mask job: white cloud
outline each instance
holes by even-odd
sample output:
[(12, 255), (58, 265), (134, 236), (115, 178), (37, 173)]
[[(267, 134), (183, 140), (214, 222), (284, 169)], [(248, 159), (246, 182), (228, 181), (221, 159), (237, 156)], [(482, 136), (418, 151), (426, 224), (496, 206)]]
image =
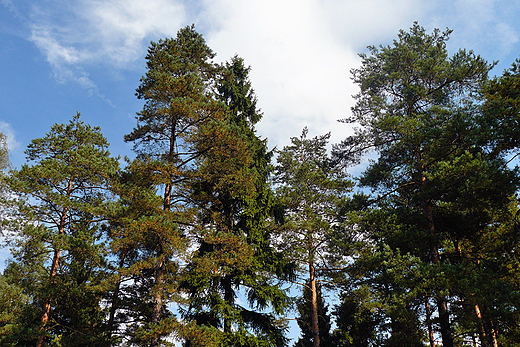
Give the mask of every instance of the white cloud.
[(142, 55), (147, 43), (147, 39), (152, 37), (173, 36), (184, 23), (186, 18), (184, 6), (179, 1), (157, 0), (146, 1), (138, 0), (92, 0), (83, 2), (82, 10), (90, 25), (99, 44), (97, 54), (111, 61), (115, 64), (121, 64), (125, 65), (133, 62)]
[(14, 129), (12, 128), (10, 124), (6, 123), (7, 122), (0, 121), (0, 132), (4, 134), (7, 138), (7, 142), (9, 151), (11, 151), (16, 149), (20, 146), (19, 142), (17, 142)]
[[(33, 37), (40, 38), (45, 38), (47, 56), (55, 56), (64, 58), (66, 62), (76, 63), (80, 62), (85, 64), (103, 62), (123, 67), (141, 57), (147, 44), (146, 39), (167, 34), (174, 35), (185, 19), (184, 8), (179, 2), (166, 0), (149, 0), (145, 2), (140, 0), (81, 0), (68, 5), (61, 1), (56, 7), (43, 9), (34, 5), (31, 16), (35, 24), (32, 27)], [(62, 17), (70, 17), (65, 22)]]
[(360, 62), (357, 57), (359, 48), (372, 43), (375, 36), (390, 32), (394, 35), (404, 22), (409, 25), (413, 16), (421, 10), (412, 0), (385, 1), (373, 0), (340, 2), (333, 0), (272, 0), (256, 1), (212, 0), (183, 2), (167, 0), (80, 0), (72, 3), (58, 0), (53, 8), (47, 3), (32, 7), (31, 39), (47, 58), (53, 69), (56, 79), (61, 82), (74, 80), (92, 93), (98, 93), (96, 85), (87, 72), (90, 65), (102, 63), (108, 67), (125, 68), (133, 65), (145, 52), (149, 39), (175, 35), (179, 28), (194, 21), (199, 31), (203, 29), (209, 44), (218, 54), (218, 59), (222, 61), (238, 52), (252, 68), (251, 78), (265, 116), (259, 127), (261, 134), (269, 137), (271, 144), (287, 144), (290, 136), (298, 136), (303, 126), (309, 126), (311, 133), (324, 133), (333, 130), (332, 142), (340, 141), (348, 127), (335, 122), (347, 116), (352, 102), (351, 96), (356, 90), (350, 80), (349, 70)]
[(395, 35), (404, 19), (409, 26), (413, 20), (408, 19), (421, 9), (410, 0), (394, 1), (356, 1), (340, 2), (332, 0), (319, 1), (313, 0), (287, 1), (272, 0), (258, 1), (207, 0), (202, 17), (212, 23), (211, 31), (207, 35), (209, 45), (219, 54), (218, 59), (225, 60), (237, 52), (252, 68), (251, 77), (265, 117), (258, 127), (260, 134), (269, 137), (271, 145), (276, 144), (280, 147), (288, 143), (291, 136), (298, 136), (304, 126), (308, 126), (311, 134), (322, 134), (332, 130), (331, 142), (336, 142), (344, 138), (351, 129), (337, 120), (348, 116), (353, 102), (351, 97), (357, 90), (350, 80), (350, 69), (359, 65), (357, 54), (360, 47), (379, 42), (372, 41), (377, 34)]
[[(56, 79), (61, 82), (74, 81), (92, 93), (99, 94), (96, 84), (88, 73), (93, 66), (103, 66), (109, 69), (142, 68), (148, 40), (175, 35), (179, 28), (193, 22), (204, 35), (220, 61), (227, 60), (237, 52), (252, 67), (251, 78), (265, 116), (258, 128), (261, 135), (269, 137), (270, 144), (281, 146), (288, 143), (290, 136), (298, 136), (304, 126), (308, 126), (312, 135), (332, 131), (331, 143), (340, 141), (350, 129), (336, 120), (348, 116), (357, 88), (350, 80), (349, 70), (360, 65), (357, 54), (368, 45), (388, 44), (395, 38), (399, 29), (408, 29), (416, 19), (429, 30), (434, 27), (444, 28), (448, 26), (456, 31), (455, 46), (479, 49), (478, 45), (492, 43), (492, 47), (504, 51), (512, 50), (519, 41), (517, 18), (507, 12), (516, 13), (519, 6), (505, 0), (449, 0), (440, 4), (423, 0), (351, 0), (347, 1), (327, 0), (207, 0), (193, 1), (183, 0), (79, 0), (75, 1), (56, 0), (33, 6), (29, 16), (32, 40), (46, 57), (53, 69)], [(13, 7), (11, 0), (0, 0), (6, 6)]]
[(166, 0), (150, 0), (146, 2), (138, 0), (82, 0), (72, 3), (57, 1), (53, 6), (46, 4), (34, 5), (29, 16), (31, 35), (29, 39), (40, 49), (53, 69), (54, 76), (59, 83), (74, 81), (93, 94), (98, 94), (98, 89), (95, 82), (91, 80), (87, 71), (90, 66), (104, 64), (108, 67), (126, 68), (143, 55), (150, 37), (162, 36), (166, 33), (174, 35), (184, 19), (183, 5)]

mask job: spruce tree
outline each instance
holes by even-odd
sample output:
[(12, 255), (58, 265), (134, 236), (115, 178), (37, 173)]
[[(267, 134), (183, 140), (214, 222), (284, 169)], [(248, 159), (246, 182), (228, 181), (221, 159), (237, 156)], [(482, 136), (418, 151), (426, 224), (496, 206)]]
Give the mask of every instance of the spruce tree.
[[(227, 136), (231, 144), (203, 154), (200, 169), (194, 184), (194, 198), (200, 210), (199, 217), (203, 228), (199, 245), (189, 266), (184, 285), (190, 294), (189, 303), (185, 316), (198, 322), (222, 330), (221, 346), (256, 346), (264, 343), (270, 346), (283, 346), (286, 340), (283, 335), (284, 328), (276, 318), (276, 314), (281, 314), (287, 303), (286, 295), (279, 287), (275, 275), (282, 274), (283, 268), (280, 257), (270, 246), (270, 237), (265, 224), (271, 205), (271, 193), (267, 184), (270, 154), (267, 150), (265, 141), (259, 139), (253, 127), (262, 117), (256, 106), (256, 98), (248, 78), (249, 68), (245, 67), (242, 59), (236, 56), (223, 66), (216, 84), (217, 91), (216, 98), (226, 106), (226, 119), (222, 124), (227, 130), (220, 135)], [(247, 295), (250, 307), (239, 306), (237, 299), (239, 295)], [(270, 306), (274, 307), (274, 313), (262, 312)]]

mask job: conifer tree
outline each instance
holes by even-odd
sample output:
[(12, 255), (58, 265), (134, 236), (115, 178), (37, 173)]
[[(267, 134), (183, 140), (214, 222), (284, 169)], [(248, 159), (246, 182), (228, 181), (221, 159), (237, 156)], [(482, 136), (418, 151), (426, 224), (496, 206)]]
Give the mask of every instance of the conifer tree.
[(299, 275), (298, 283), (310, 291), (310, 314), (311, 321), (306, 323), (312, 327), (312, 336), (313, 346), (320, 346), (320, 338), (318, 312), (317, 284), (320, 276), (328, 274), (331, 267), (335, 267), (329, 252), (329, 246), (333, 239), (339, 221), (337, 213), (347, 194), (351, 189), (352, 183), (343, 169), (335, 165), (327, 154), (327, 145), (330, 134), (315, 137), (307, 140), (307, 128), (304, 129), (300, 138), (291, 138), (292, 145), (284, 147), (279, 153), (275, 170), (276, 195), (279, 203), (283, 210), (283, 222), (280, 227), (280, 240), (279, 247), (297, 267)]
[[(200, 210), (200, 221), (204, 228), (201, 234), (200, 244), (189, 266), (184, 285), (190, 294), (189, 303), (185, 316), (197, 322), (223, 330), (221, 346), (255, 346), (261, 343), (271, 346), (284, 346), (283, 327), (272, 313), (258, 312), (273, 306), (275, 313), (281, 314), (287, 302), (286, 294), (278, 287), (276, 278), (271, 277), (282, 272), (281, 259), (270, 247), (270, 239), (265, 224), (271, 204), (271, 194), (267, 185), (270, 155), (267, 151), (265, 142), (257, 137), (253, 126), (262, 118), (256, 106), (256, 98), (248, 77), (249, 68), (245, 67), (242, 59), (236, 56), (223, 67), (216, 84), (217, 90), (216, 98), (226, 105), (226, 119), (223, 125), (227, 130), (221, 134), (227, 136), (230, 144), (203, 155), (200, 170), (194, 185), (194, 198)], [(238, 305), (237, 296), (246, 294), (251, 308)]]
[[(125, 136), (125, 141), (134, 143), (134, 148), (138, 154), (138, 164), (151, 175), (153, 185), (163, 190), (162, 209), (150, 216), (157, 225), (149, 225), (147, 217), (136, 226), (148, 241), (141, 243), (140, 248), (147, 251), (146, 267), (152, 281), (151, 293), (153, 305), (149, 320), (144, 326), (142, 343), (147, 343), (151, 346), (158, 346), (161, 342), (161, 336), (169, 334), (173, 328), (165, 308), (169, 301), (169, 295), (174, 289), (176, 283), (174, 270), (180, 260), (179, 256), (185, 246), (180, 239), (195, 231), (193, 207), (189, 185), (197, 171), (200, 156), (211, 149), (215, 144), (211, 139), (218, 139), (218, 123), (223, 114), (221, 105), (211, 99), (210, 88), (215, 71), (215, 66), (211, 60), (215, 55), (206, 44), (202, 36), (194, 30), (194, 26), (189, 26), (180, 30), (176, 37), (152, 42), (147, 55), (147, 72), (142, 78), (136, 94), (138, 98), (146, 100), (142, 111), (137, 114), (138, 125), (131, 133)], [(152, 250), (145, 243), (151, 242)]]
[[(299, 315), (297, 319), (298, 326), (300, 327), (301, 335), (297, 342), (294, 345), (294, 347), (309, 347), (313, 346), (313, 333), (312, 326), (308, 323), (312, 322), (311, 304), (310, 306), (311, 298), (311, 292), (308, 287), (303, 287), (303, 295), (297, 299), (297, 307)], [(334, 341), (332, 335), (330, 334), (331, 324), (331, 320), (328, 311), (328, 307), (325, 303), (319, 283), (317, 286), (317, 295), (316, 293), (317, 300), (318, 324), (320, 336), (320, 344), (323, 346), (334, 346)]]
[[(434, 298), (437, 305), (438, 319), (444, 347), (454, 346), (453, 335), (454, 324), (450, 322), (449, 301), (458, 301), (459, 295), (454, 284), (459, 264), (454, 265), (452, 255), (458, 252), (460, 244), (467, 243), (482, 233), (486, 225), (493, 223), (492, 210), (506, 208), (518, 184), (517, 174), (508, 168), (503, 153), (495, 153), (479, 108), (478, 91), (486, 80), (490, 65), (470, 51), (460, 50), (449, 58), (445, 44), (451, 31), (441, 32), (436, 29), (430, 35), (415, 22), (409, 32), (401, 31), (392, 46), (369, 47), (370, 54), (362, 54), (362, 67), (353, 70), (354, 80), (362, 89), (355, 97), (357, 102), (353, 109), (354, 117), (348, 121), (358, 122), (362, 127), (335, 148), (339, 158), (345, 162), (374, 149), (380, 157), (368, 166), (361, 179), (362, 184), (380, 193), (376, 214), (387, 213), (386, 219), (380, 219), (372, 246), (378, 243), (389, 245), (393, 251), (400, 250), (401, 254), (408, 252), (430, 266), (426, 272), (429, 283), (422, 296)], [(389, 221), (394, 222), (394, 227), (383, 225)]]
[[(25, 225), (14, 260), (7, 270), (11, 279), (19, 278), (24, 294), (31, 298), (31, 314), (24, 323), (25, 338), (35, 339), (37, 347), (49, 342), (79, 345), (93, 345), (103, 340), (102, 315), (100, 303), (102, 298), (101, 289), (96, 273), (103, 265), (103, 254), (100, 250), (100, 218), (103, 214), (111, 179), (118, 171), (118, 160), (109, 156), (108, 143), (99, 130), (83, 123), (78, 112), (68, 124), (55, 124), (44, 137), (33, 140), (26, 151), (27, 159), (33, 164), (26, 164), (10, 178), (11, 189), (21, 198), (19, 208), (29, 222)], [(24, 276), (31, 273), (30, 280)]]

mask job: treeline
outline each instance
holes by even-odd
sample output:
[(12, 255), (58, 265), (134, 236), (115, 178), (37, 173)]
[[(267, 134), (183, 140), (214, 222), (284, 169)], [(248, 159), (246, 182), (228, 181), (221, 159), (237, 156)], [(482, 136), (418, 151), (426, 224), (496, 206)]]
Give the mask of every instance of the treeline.
[[(307, 127), (282, 150), (270, 150), (254, 129), (262, 117), (249, 77), (250, 69), (238, 55), (225, 64), (213, 63), (214, 53), (193, 26), (181, 29), (175, 37), (151, 43), (146, 58), (147, 69), (135, 94), (145, 102), (133, 131), (123, 139), (134, 145), (135, 160), (112, 157), (100, 129), (82, 122), (79, 113), (67, 124), (55, 124), (44, 137), (33, 140), (26, 150), (27, 162), (19, 170), (9, 170), (5, 137), (0, 138), (2, 230), (12, 252), (0, 279), (0, 346), (189, 346), (289, 346), (287, 315), (296, 308), (302, 335), (292, 346), (411, 346), (520, 346), (520, 223), (517, 196), (520, 174), (516, 159), (520, 145), (520, 62), (516, 62), (499, 77), (488, 78), (492, 65), (471, 51), (460, 50), (450, 57), (445, 46), (451, 31), (428, 33), (416, 23), (387, 46), (371, 47), (351, 76), (360, 89), (350, 118), (341, 121), (358, 125), (354, 133), (328, 151), (329, 134), (308, 138)], [(367, 157), (373, 157), (360, 177), (350, 177), (348, 168), (363, 163)], [(298, 298), (291, 298), (291, 288), (300, 288)]]

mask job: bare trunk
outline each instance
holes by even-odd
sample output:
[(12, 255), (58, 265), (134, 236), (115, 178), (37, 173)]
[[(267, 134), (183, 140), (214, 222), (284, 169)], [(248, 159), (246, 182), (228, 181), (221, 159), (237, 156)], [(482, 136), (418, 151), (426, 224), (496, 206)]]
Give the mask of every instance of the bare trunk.
[(434, 337), (432, 324), (431, 319), (431, 312), (430, 308), (429, 297), (426, 297), (425, 300), (426, 317), (428, 332), (430, 347), (435, 347), (435, 341)]
[(309, 264), (310, 284), (309, 282), (311, 293), (311, 317), (312, 321), (313, 341), (313, 347), (319, 347), (320, 345), (319, 327), (318, 320), (317, 290), (316, 285), (315, 270), (314, 266), (311, 261)]
[[(152, 315), (152, 322), (157, 324), (161, 319), (161, 312), (163, 304), (163, 288), (165, 272), (164, 251), (162, 240), (160, 240), (158, 246), (157, 257), (159, 260), (155, 269), (155, 278), (154, 299)], [(167, 160), (168, 164), (172, 164), (174, 161), (176, 138), (176, 122), (174, 121), (171, 126), (169, 149), (167, 155)], [(165, 186), (163, 205), (164, 211), (169, 211), (171, 208), (172, 184), (168, 183)], [(159, 346), (160, 339), (157, 335), (151, 342), (150, 347), (154, 347)]]
[[(443, 342), (443, 347), (453, 347), (453, 341), (451, 331), (447, 301), (446, 297), (442, 296), (437, 298), (437, 304), (441, 334)], [(431, 204), (428, 202), (424, 204), (424, 209), (428, 222), (429, 232), (434, 240), (435, 233), (435, 227), (433, 221), (433, 217), (432, 208)], [(436, 264), (440, 264), (440, 258), (437, 245), (436, 245), (433, 239), (430, 247), (430, 256), (432, 263)]]
[(437, 299), (437, 303), (439, 314), (439, 318), (441, 334), (443, 342), (443, 347), (454, 347), (449, 320), (449, 313), (447, 307), (447, 301), (445, 297), (440, 297), (442, 298)]
[[(152, 322), (157, 323), (161, 320), (161, 311), (163, 304), (163, 290), (164, 276), (164, 272), (163, 249), (161, 244), (158, 253), (159, 261), (156, 268), (155, 275), (154, 301), (154, 303), (152, 314)], [(159, 346), (159, 338), (157, 335), (152, 341), (150, 345), (152, 347)]]
[[(43, 346), (44, 338), (44, 331), (49, 319), (52, 300), (50, 296), (45, 303), (43, 312), (41, 320), (41, 324), (38, 338), (36, 343), (36, 347), (40, 347)], [(60, 249), (54, 251), (53, 261), (52, 262), (49, 282), (52, 283), (56, 275), (60, 256)]]
[(481, 343), (481, 347), (488, 347), (487, 335), (486, 333), (484, 324), (482, 318), (481, 312), (478, 304), (476, 304), (475, 307), (475, 312), (477, 317), (478, 323), (478, 328), (479, 338)]
[(495, 322), (492, 322), (491, 325), (491, 334), (493, 343), (493, 347), (498, 347), (498, 341), (497, 343), (498, 333), (498, 328)]
[[(121, 274), (118, 274), (118, 276), (116, 286), (112, 295), (111, 305), (108, 324), (109, 332), (108, 331), (109, 336), (109, 340), (112, 337), (114, 329), (115, 319), (115, 315), (118, 307), (119, 301), (119, 295), (121, 283)], [(122, 268), (124, 264), (125, 257), (125, 253), (124, 251), (120, 258), (119, 268)]]

